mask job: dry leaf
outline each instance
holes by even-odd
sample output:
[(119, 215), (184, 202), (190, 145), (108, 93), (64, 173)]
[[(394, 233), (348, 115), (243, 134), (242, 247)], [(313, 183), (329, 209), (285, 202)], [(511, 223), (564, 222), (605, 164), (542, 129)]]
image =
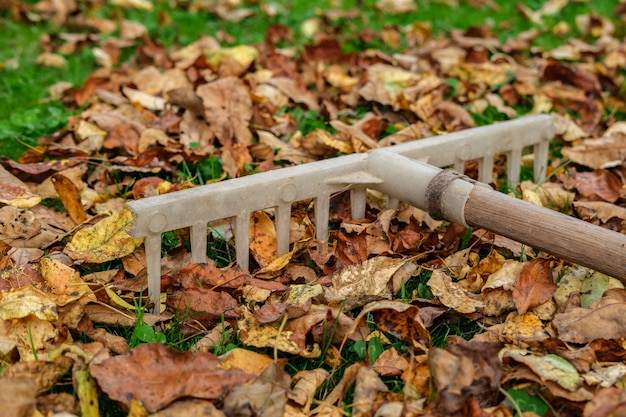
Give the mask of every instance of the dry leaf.
[(521, 316), (528, 311), (528, 309), (542, 304), (550, 300), (557, 286), (554, 282), (552, 274), (551, 261), (547, 259), (538, 258), (525, 264), (515, 282), (513, 290), (513, 297), (518, 312)]
[(100, 263), (115, 259), (121, 258), (127, 255), (133, 251), (142, 243), (142, 239), (136, 239), (131, 237), (126, 231), (132, 224), (133, 219), (130, 210), (126, 209), (120, 213), (113, 213), (109, 216), (101, 220), (92, 227), (85, 228), (80, 230), (73, 235), (72, 239), (65, 248), (64, 252), (70, 256), (73, 260), (84, 260), (85, 262)]
[(30, 192), (26, 185), (19, 179), (8, 172), (4, 167), (0, 165), (0, 203), (5, 204), (19, 208), (30, 208), (39, 204), (41, 200), (41, 197)]
[(252, 114), (252, 103), (249, 92), (244, 84), (240, 79), (233, 77), (226, 77), (198, 87), (196, 93), (203, 101), (205, 111), (204, 116), (213, 128), (218, 139), (223, 145), (236, 141), (245, 146), (252, 145), (252, 135), (248, 127)]
[(319, 345), (307, 346), (304, 335), (295, 333), (287, 330), (280, 332), (276, 327), (259, 323), (254, 316), (244, 311), (243, 316), (238, 322), (241, 340), (244, 345), (262, 348), (266, 347), (276, 349), (283, 352), (294, 354), (309, 358), (317, 358), (322, 354)]
[(453, 282), (450, 276), (440, 270), (434, 270), (429, 280), (428, 284), (434, 296), (438, 298), (441, 303), (450, 308), (461, 313), (472, 313), (484, 307), (484, 304), (480, 297), (466, 291), (457, 283)]
[(70, 217), (76, 224), (80, 224), (86, 220), (87, 215), (81, 201), (79, 190), (75, 184), (67, 177), (61, 173), (52, 174), (51, 180), (57, 193), (59, 196)]
[(341, 270), (332, 277), (332, 286), (325, 288), (324, 297), (328, 300), (330, 304), (344, 304), (347, 310), (363, 305), (370, 301), (377, 299), (384, 298), (391, 299), (391, 293), (388, 284), (393, 275), (407, 260), (380, 256), (368, 260), (359, 265), (351, 265)]
[(251, 214), (250, 223), (250, 240), (249, 245), (251, 253), (255, 260), (262, 268), (267, 266), (278, 258), (278, 254), (276, 232), (274, 223), (266, 213), (262, 211), (258, 211)]
[(155, 412), (179, 398), (188, 397), (203, 399), (212, 399), (219, 398), (235, 386), (248, 381), (255, 376), (235, 368), (226, 371), (219, 368), (219, 359), (212, 354), (204, 352), (180, 352), (160, 343), (146, 343), (135, 348), (128, 354), (114, 357), (89, 365), (89, 371), (103, 391), (112, 399), (128, 406), (132, 400), (140, 400), (149, 412)]

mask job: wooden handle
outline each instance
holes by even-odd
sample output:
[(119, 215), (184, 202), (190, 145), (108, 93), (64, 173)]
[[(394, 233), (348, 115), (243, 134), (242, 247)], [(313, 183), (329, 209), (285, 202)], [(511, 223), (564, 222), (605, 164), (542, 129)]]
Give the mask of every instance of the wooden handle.
[(470, 193), (464, 208), (464, 213), (467, 225), (478, 226), (567, 260), (590, 268), (616, 278), (626, 284), (626, 235), (605, 229), (558, 212), (529, 203), (483, 187), (476, 186)]

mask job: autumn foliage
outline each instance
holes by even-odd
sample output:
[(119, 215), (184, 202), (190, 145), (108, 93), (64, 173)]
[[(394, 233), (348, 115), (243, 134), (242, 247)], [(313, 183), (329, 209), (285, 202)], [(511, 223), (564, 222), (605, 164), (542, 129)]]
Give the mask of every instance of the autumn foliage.
[[(624, 232), (626, 129), (623, 90), (626, 47), (612, 21), (594, 13), (577, 18), (583, 38), (573, 38), (549, 50), (532, 46), (544, 28), (536, 28), (501, 41), (490, 27), (478, 26), (433, 35), (426, 23), (352, 35), (364, 41), (374, 37), (396, 53), (370, 49), (346, 53), (344, 33), (317, 20), (310, 38), (300, 49), (282, 47), (293, 40), (292, 29), (274, 23), (258, 45), (230, 45), (227, 34), (202, 35), (193, 43), (165, 48), (139, 22), (88, 17), (72, 2), (42, 1), (33, 6), (9, 1), (8, 12), (16, 21), (35, 14), (58, 25), (79, 23), (93, 32), (42, 39), (41, 65), (63, 66), (63, 57), (91, 47), (100, 66), (81, 86), (51, 85), (51, 96), (78, 110), (63, 129), (40, 140), (38, 146), (0, 166), (0, 388), (0, 407), (20, 417), (64, 413), (98, 416), (98, 399), (107, 398), (129, 416), (240, 415), (271, 416), (340, 415), (348, 409), (354, 416), (511, 416), (522, 410), (510, 393), (521, 389), (553, 415), (611, 416), (624, 414), (626, 292), (622, 282), (488, 232), (433, 220), (423, 211), (403, 204), (397, 209), (386, 209), (382, 196), (370, 191), (365, 219), (351, 218), (349, 194), (332, 196), (329, 241), (315, 241), (314, 206), (309, 200), (292, 205), (289, 253), (278, 257), (273, 210), (253, 213), (250, 225), (250, 270), (236, 266), (232, 244), (234, 230), (229, 218), (209, 225), (209, 256), (206, 263), (192, 263), (187, 229), (164, 236), (161, 288), (165, 296), (157, 314), (149, 313), (144, 245), (126, 233), (133, 221), (125, 202), (215, 182), (475, 127), (477, 120), (514, 118), (527, 113), (553, 113), (556, 132), (549, 176), (541, 185), (525, 180), (513, 193), (527, 201), (557, 210), (620, 233)], [(536, 24), (569, 2), (549, 0), (539, 11), (520, 6), (518, 11)], [(243, 17), (226, 2), (188, 2), (227, 20)], [(472, 333), (435, 339), (435, 328), (472, 322)], [(493, 187), (505, 185), (506, 156), (499, 156), (493, 172)], [(146, 0), (119, 0), (116, 7), (149, 8)], [(401, 12), (412, 2), (383, 1), (390, 12)], [(477, 164), (468, 162), (465, 174), (476, 175)], [(477, 7), (498, 7), (490, 1), (479, 1)], [(618, 5), (616, 22), (625, 11)]]

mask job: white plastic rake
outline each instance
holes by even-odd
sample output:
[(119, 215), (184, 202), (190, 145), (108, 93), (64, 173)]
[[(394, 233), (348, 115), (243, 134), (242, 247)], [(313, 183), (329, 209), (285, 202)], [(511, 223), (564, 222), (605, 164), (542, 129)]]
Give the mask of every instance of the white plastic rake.
[(161, 272), (160, 261), (162, 233), (189, 226), (192, 262), (206, 262), (207, 224), (218, 219), (235, 218), (236, 262), (243, 268), (249, 268), (249, 224), (252, 211), (275, 208), (275, 222), (279, 256), (289, 251), (290, 218), (292, 203), (314, 198), (316, 234), (318, 240), (327, 240), (330, 196), (349, 188), (353, 218), (364, 218), (367, 188), (374, 189), (388, 195), (388, 207), (397, 207), (400, 200), (427, 211), (433, 218), (447, 220), (466, 226), (477, 226), (533, 247), (626, 281), (626, 236), (545, 208), (539, 207), (495, 191), (485, 184), (471, 180), (461, 174), (466, 161), (478, 160), (479, 180), (485, 183), (491, 182), (494, 156), (506, 153), (509, 184), (514, 187), (519, 182), (521, 157), (523, 150), (532, 147), (534, 155), (534, 175), (537, 183), (545, 177), (549, 143), (553, 135), (553, 122), (550, 116), (538, 115), (379, 149), (363, 154), (354, 154), (258, 174), (126, 203), (134, 215), (134, 225), (128, 230), (132, 236), (145, 238), (149, 295), (157, 309), (159, 304)]

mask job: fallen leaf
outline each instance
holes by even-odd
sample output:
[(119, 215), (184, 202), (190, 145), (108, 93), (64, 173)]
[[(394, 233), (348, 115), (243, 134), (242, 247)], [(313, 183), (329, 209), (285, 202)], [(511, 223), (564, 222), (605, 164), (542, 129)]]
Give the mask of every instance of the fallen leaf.
[[(71, 268), (56, 260), (48, 258), (42, 258), (40, 262), (40, 271), (43, 277), (46, 281), (55, 297), (55, 303), (59, 306), (63, 306), (72, 302), (82, 297), (87, 294), (91, 293), (91, 289), (80, 277), (79, 272)], [(95, 301), (95, 296), (91, 296), (91, 300)]]
[(612, 303), (593, 309), (575, 308), (563, 313), (557, 313), (552, 321), (552, 325), (557, 332), (559, 338), (566, 342), (585, 344), (598, 339), (620, 339), (626, 337), (626, 329), (622, 324), (622, 320), (623, 314), (626, 314), (626, 303)]
[(391, 293), (387, 285), (394, 274), (407, 260), (380, 256), (365, 261), (360, 265), (351, 265), (341, 270), (332, 277), (332, 286), (325, 288), (324, 297), (328, 300), (331, 305), (343, 303), (347, 310), (363, 305), (372, 300), (383, 298), (391, 299)]
[(251, 253), (255, 260), (262, 268), (266, 267), (278, 258), (278, 248), (277, 244), (276, 231), (274, 223), (266, 213), (262, 211), (258, 211), (251, 214), (250, 225), (250, 240), (249, 245)]
[(228, 370), (232, 368), (236, 368), (240, 370), (244, 370), (259, 377), (267, 367), (274, 363), (275, 360), (266, 355), (241, 348), (235, 348), (218, 357), (221, 361), (219, 367), (221, 369)]
[(201, 86), (196, 89), (196, 93), (203, 101), (205, 111), (204, 116), (214, 129), (215, 134), (222, 145), (236, 141), (245, 146), (252, 145), (252, 135), (248, 127), (252, 114), (252, 102), (248, 90), (240, 79), (233, 77), (226, 77)]
[[(236, 386), (249, 381), (255, 376), (234, 368), (227, 371), (219, 369), (219, 359), (209, 352), (180, 352), (159, 343), (147, 343), (134, 348), (129, 354), (116, 356), (99, 362), (89, 364), (89, 371), (103, 391), (112, 399), (129, 406), (132, 400), (140, 400), (148, 412), (156, 412), (179, 398), (188, 397), (203, 399), (217, 399)], [(136, 381), (142, 381), (139, 385)]]
[(0, 384), (3, 388), (0, 392), (0, 407), (7, 416), (18, 417), (32, 417), (36, 409), (36, 403), (37, 385), (33, 379), (26, 377), (9, 377), (5, 376), (0, 378)]
[(358, 370), (355, 382), (355, 387), (352, 411), (354, 416), (364, 416), (371, 415), (371, 411), (375, 408), (374, 404), (377, 397), (378, 393), (388, 391), (387, 387), (383, 382), (375, 371), (369, 367), (363, 367)]
[(613, 133), (600, 138), (585, 139), (575, 146), (563, 148), (562, 152), (564, 156), (579, 164), (595, 169), (600, 168), (615, 161), (621, 162), (626, 156), (626, 134), (622, 133)]
[(429, 280), (428, 284), (434, 296), (444, 305), (460, 313), (466, 314), (475, 312), (484, 307), (484, 303), (479, 296), (468, 292), (457, 283), (452, 281), (451, 277), (441, 270), (434, 270)]
[(55, 321), (58, 317), (55, 301), (47, 294), (29, 285), (27, 285), (9, 292), (3, 292), (0, 301), (0, 318), (6, 320), (23, 318), (32, 315), (42, 320)]
[(434, 406), (443, 413), (454, 413), (461, 409), (466, 399), (470, 396), (480, 399), (482, 408), (496, 402), (488, 394), (498, 392), (502, 370), (502, 366), (497, 356), (501, 347), (501, 343), (467, 342), (456, 336), (451, 336), (453, 343), (449, 340), (449, 345), (446, 349), (432, 348), (428, 354), (428, 364), (432, 377), (432, 381), (437, 393), (437, 398)]
[(540, 356), (532, 354), (529, 352), (514, 348), (505, 348), (501, 353), (504, 358), (511, 358), (520, 363), (523, 363), (531, 369), (543, 380), (548, 380), (557, 382), (560, 386), (567, 390), (573, 391), (577, 389), (582, 382), (582, 379), (573, 365), (565, 359), (557, 355), (551, 354)]
[(371, 366), (372, 369), (382, 376), (398, 376), (404, 373), (409, 365), (408, 360), (398, 353), (398, 352), (394, 347), (390, 347), (381, 353), (381, 354)]
[(0, 203), (5, 204), (19, 208), (30, 208), (39, 204), (41, 200), (41, 197), (31, 192), (23, 182), (8, 172), (4, 167), (0, 165)]
[(174, 292), (168, 297), (167, 302), (168, 307), (173, 311), (177, 311), (180, 309), (187, 309), (193, 316), (194, 320), (200, 321), (206, 325), (217, 323), (225, 318), (232, 319), (238, 317), (238, 305), (236, 300), (228, 293), (221, 291), (215, 291), (208, 288), (188, 288), (181, 291)]
[(290, 376), (275, 363), (267, 367), (263, 373), (254, 381), (247, 385), (241, 384), (230, 389), (224, 400), (224, 412), (228, 415), (240, 415), (247, 410), (258, 416), (275, 416), (284, 415), (283, 411), (285, 410), (287, 403), (291, 380)]
[(291, 331), (285, 330), (281, 332), (275, 327), (270, 325), (263, 325), (257, 321), (255, 317), (249, 313), (244, 312), (241, 319), (238, 322), (241, 340), (244, 345), (260, 348), (273, 348), (284, 352), (298, 355), (309, 358), (318, 358), (321, 354), (321, 348), (316, 344), (308, 348), (303, 334), (297, 334)]
[(121, 258), (132, 252), (142, 243), (143, 239), (136, 239), (131, 237), (126, 231), (132, 224), (133, 220), (130, 210), (126, 209), (119, 213), (113, 213), (109, 216), (101, 220), (93, 226), (82, 229), (75, 233), (71, 240), (63, 251), (74, 260), (82, 260), (86, 262), (99, 263)]
[(522, 315), (527, 312), (529, 308), (541, 305), (550, 300), (557, 287), (552, 276), (551, 260), (538, 258), (525, 264), (515, 282), (513, 290), (513, 297), (518, 313)]
[(288, 394), (290, 399), (301, 406), (304, 413), (308, 412), (315, 398), (315, 394), (323, 382), (328, 378), (329, 374), (327, 370), (320, 368), (310, 370), (303, 370), (294, 375), (293, 380), (295, 384), (292, 390)]

